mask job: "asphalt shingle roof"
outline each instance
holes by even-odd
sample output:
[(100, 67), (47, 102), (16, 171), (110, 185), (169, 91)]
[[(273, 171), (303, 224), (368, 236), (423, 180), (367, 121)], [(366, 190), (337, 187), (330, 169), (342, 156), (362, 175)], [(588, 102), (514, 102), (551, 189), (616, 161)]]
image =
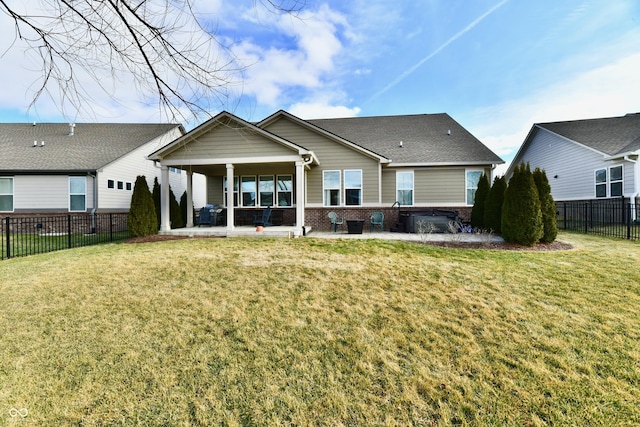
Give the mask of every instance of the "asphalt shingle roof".
[(639, 150), (640, 148), (640, 113), (633, 113), (621, 117), (617, 117), (546, 123), (539, 123), (538, 126), (577, 142), (597, 150), (608, 155), (614, 155)]
[[(43, 123), (41, 124), (0, 124), (0, 171), (63, 171), (96, 170), (119, 158), (146, 143), (176, 128), (178, 124), (88, 124), (80, 123), (76, 124), (73, 137), (69, 135), (70, 129), (69, 124), (53, 123)], [(37, 141), (38, 147), (33, 147), (34, 141)], [(46, 146), (41, 147), (42, 140)]]
[(500, 158), (446, 113), (429, 114), (394, 116), (362, 117), (337, 119), (306, 120), (307, 122), (391, 160), (394, 163), (430, 163), (454, 164), (459, 163), (505, 163)]

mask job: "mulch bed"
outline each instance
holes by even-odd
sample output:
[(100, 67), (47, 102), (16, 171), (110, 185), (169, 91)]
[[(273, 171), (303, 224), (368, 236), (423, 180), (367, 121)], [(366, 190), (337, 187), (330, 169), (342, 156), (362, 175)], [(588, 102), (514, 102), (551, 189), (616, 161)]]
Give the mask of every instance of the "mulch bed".
[[(450, 248), (467, 249), (486, 249), (499, 250), (522, 251), (550, 251), (569, 250), (573, 248), (570, 244), (557, 241), (547, 244), (539, 243), (533, 246), (526, 246), (517, 244), (502, 242), (481, 243), (479, 242), (458, 242), (454, 241), (444, 242), (440, 241), (436, 242), (427, 241), (426, 244), (430, 245)], [(225, 238), (220, 236), (196, 236), (192, 237), (188, 236), (162, 235), (154, 235), (131, 238), (125, 241), (125, 243), (149, 243), (176, 240), (210, 238)]]

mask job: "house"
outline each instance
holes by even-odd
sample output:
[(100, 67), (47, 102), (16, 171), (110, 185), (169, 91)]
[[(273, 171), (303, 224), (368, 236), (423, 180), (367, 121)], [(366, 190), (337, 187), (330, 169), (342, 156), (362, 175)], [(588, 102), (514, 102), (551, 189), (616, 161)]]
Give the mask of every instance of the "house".
[[(373, 211), (384, 211), (386, 229), (390, 228), (397, 219), (399, 206), (406, 210), (443, 208), (460, 210), (468, 218), (478, 180), (482, 173), (491, 174), (494, 167), (504, 162), (447, 114), (439, 114), (312, 120), (304, 120), (282, 110), (257, 123), (248, 122), (228, 112), (222, 112), (169, 144), (150, 154), (148, 158), (161, 165), (163, 183), (169, 178), (169, 168), (173, 167), (200, 173), (207, 177), (207, 202), (226, 208), (226, 227), (230, 232), (238, 225), (247, 223), (246, 216), (269, 206), (280, 212), (282, 224), (293, 225), (296, 233), (304, 233), (304, 226), (316, 229), (329, 229), (328, 213), (333, 211), (348, 219), (368, 219)], [(170, 231), (168, 197), (163, 191), (161, 233)], [(188, 179), (187, 187), (192, 190), (194, 186)], [(193, 224), (193, 218), (187, 218), (188, 226)]]
[(624, 199), (637, 204), (639, 199), (640, 185), (640, 168), (638, 161), (640, 150), (640, 112), (619, 117), (592, 119), (534, 124), (508, 170), (506, 176), (510, 177), (514, 167), (523, 162), (530, 164), (531, 169), (538, 167), (545, 170), (551, 185), (553, 198), (557, 201)]
[[(97, 124), (81, 123), (75, 124), (35, 123), (31, 124), (0, 124), (0, 213), (9, 215), (108, 212), (125, 212), (129, 210), (133, 186), (138, 175), (145, 175), (151, 189), (155, 177), (159, 178), (160, 168), (145, 157), (148, 153), (161, 147), (186, 133), (180, 124)], [(168, 180), (178, 198), (186, 188), (186, 172), (173, 168)]]

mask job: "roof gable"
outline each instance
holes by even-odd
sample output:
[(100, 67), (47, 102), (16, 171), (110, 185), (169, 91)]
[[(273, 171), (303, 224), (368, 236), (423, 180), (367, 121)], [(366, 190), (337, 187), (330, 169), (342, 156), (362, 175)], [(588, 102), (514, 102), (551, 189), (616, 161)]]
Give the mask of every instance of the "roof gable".
[[(44, 123), (42, 124), (0, 124), (0, 170), (19, 172), (20, 171), (40, 171), (44, 172), (67, 171), (95, 171), (151, 141), (177, 129), (184, 132), (180, 124), (95, 124), (79, 123), (75, 125), (74, 134), (70, 135), (70, 124), (54, 123)], [(33, 144), (37, 141), (37, 147)]]

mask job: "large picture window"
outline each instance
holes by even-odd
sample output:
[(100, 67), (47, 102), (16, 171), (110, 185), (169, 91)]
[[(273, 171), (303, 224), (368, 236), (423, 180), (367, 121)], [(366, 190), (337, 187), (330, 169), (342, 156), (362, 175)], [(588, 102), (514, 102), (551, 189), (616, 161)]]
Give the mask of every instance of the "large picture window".
[(292, 206), (293, 202), (293, 180), (291, 175), (279, 175), (277, 178), (277, 202), (278, 206)]
[(86, 177), (69, 177), (69, 211), (74, 212), (81, 212), (86, 211)]
[(480, 170), (466, 170), (466, 205), (473, 205), (475, 200), (475, 196), (481, 176), (483, 175), (484, 171)]
[(362, 170), (345, 170), (344, 173), (345, 202), (345, 204), (351, 206), (358, 205), (362, 205)]
[(274, 183), (274, 176), (259, 176), (259, 203), (261, 207), (266, 207), (273, 206), (274, 198), (274, 192), (275, 188)]
[(617, 166), (614, 166), (607, 169), (605, 168), (599, 169), (595, 171), (595, 192), (597, 198), (616, 197), (623, 197), (623, 168), (622, 164)]
[(14, 183), (12, 177), (0, 177), (0, 212), (13, 212), (14, 209), (13, 202), (14, 197), (13, 192), (14, 191), (13, 187)]
[(339, 206), (341, 198), (340, 192), (341, 184), (341, 172), (338, 170), (333, 170), (329, 171), (323, 171), (323, 202), (324, 206)]
[(412, 206), (414, 203), (414, 175), (413, 171), (407, 171), (403, 172), (397, 171), (396, 174), (396, 194), (397, 192), (396, 201), (402, 206)]

